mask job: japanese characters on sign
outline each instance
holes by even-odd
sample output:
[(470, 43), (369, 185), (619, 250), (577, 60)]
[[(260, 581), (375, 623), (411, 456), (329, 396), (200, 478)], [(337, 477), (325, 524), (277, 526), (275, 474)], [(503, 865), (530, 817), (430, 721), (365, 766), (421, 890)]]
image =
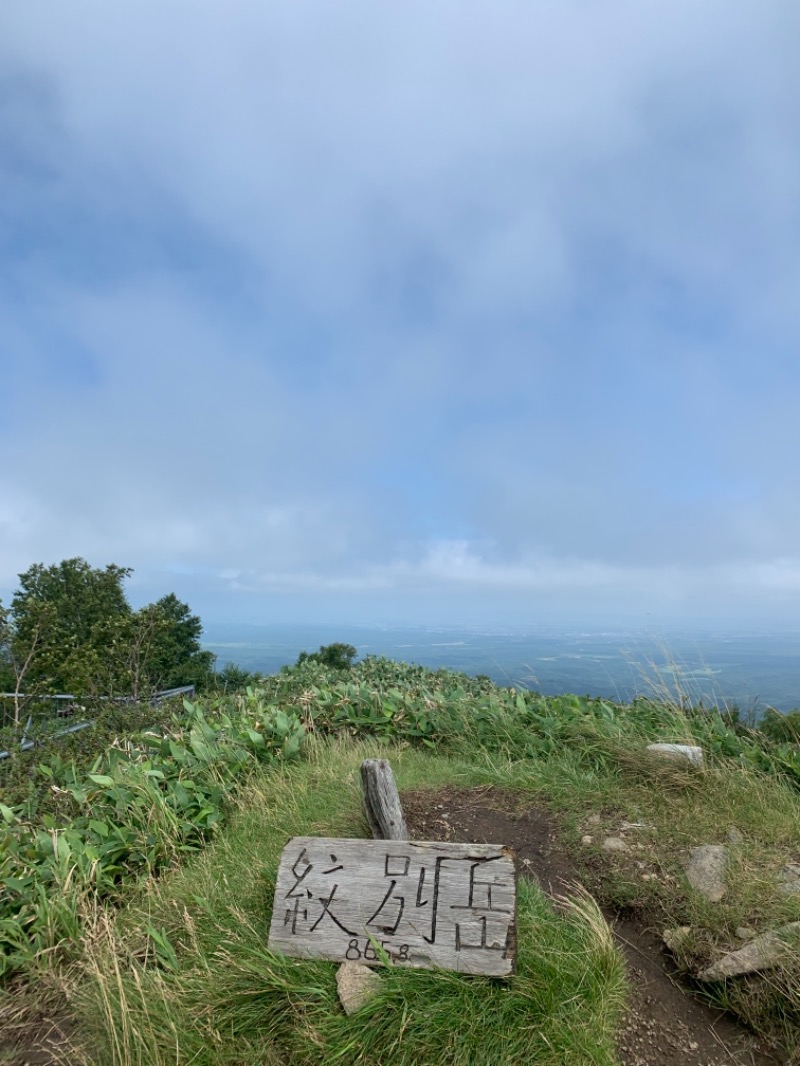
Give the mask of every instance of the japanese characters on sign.
[(384, 954), (395, 965), (451, 969), (466, 973), (509, 976), (514, 970), (516, 913), (516, 869), (512, 850), (500, 846), (409, 841), (361, 840), (300, 837), (288, 841), (279, 868), (268, 947), (296, 957), (380, 963)]

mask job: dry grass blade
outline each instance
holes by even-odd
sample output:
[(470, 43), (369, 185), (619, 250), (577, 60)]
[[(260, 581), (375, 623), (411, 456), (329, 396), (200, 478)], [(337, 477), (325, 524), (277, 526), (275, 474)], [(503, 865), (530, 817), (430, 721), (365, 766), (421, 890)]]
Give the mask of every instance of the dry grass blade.
[(578, 883), (573, 883), (568, 886), (571, 894), (559, 894), (554, 897), (554, 901), (562, 910), (575, 916), (583, 925), (590, 936), (591, 941), (597, 951), (616, 951), (615, 942), (613, 933), (596, 899), (584, 886)]

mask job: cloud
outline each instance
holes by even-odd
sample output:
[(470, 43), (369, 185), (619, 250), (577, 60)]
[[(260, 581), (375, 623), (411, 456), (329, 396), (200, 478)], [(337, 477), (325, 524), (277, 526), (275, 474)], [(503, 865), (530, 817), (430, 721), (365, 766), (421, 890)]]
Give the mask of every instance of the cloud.
[(413, 2), (280, 5), (235, 0), (225, 8), (182, 0), (113, 6), (79, 0), (47, 16), (21, 5), (6, 16), (0, 63), (0, 442), (15, 458), (0, 469), (0, 587), (10, 590), (19, 569), (76, 554), (135, 567), (143, 591), (173, 576), (198, 591), (204, 612), (236, 610), (276, 591), (302, 591), (305, 610), (348, 609), (335, 598), (374, 595), (370, 610), (409, 610), (457, 594), (502, 608), (533, 592), (589, 603), (697, 603), (700, 589), (716, 602), (766, 602), (792, 593), (800, 530), (796, 465), (800, 377), (793, 355), (798, 330), (800, 127), (795, 49), (800, 17), (790, 0), (734, 8), (724, 3), (537, 3)]

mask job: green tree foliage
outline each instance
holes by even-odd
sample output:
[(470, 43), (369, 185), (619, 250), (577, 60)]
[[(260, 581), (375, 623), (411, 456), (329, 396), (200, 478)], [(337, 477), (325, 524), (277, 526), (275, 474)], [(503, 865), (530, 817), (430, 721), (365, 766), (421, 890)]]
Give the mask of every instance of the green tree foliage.
[(83, 558), (72, 558), (47, 567), (36, 563), (20, 576), (20, 586), (12, 600), (16, 644), (20, 655), (32, 650), (34, 657), (28, 672), (27, 684), (45, 684), (53, 691), (68, 692), (82, 672), (82, 662), (88, 657), (102, 657), (109, 639), (109, 624), (129, 618), (131, 611), (121, 584), (131, 570), (113, 565), (94, 570)]
[(223, 692), (242, 690), (251, 685), (256, 685), (263, 681), (263, 675), (259, 672), (249, 671), (235, 663), (226, 663), (224, 668), (215, 674), (214, 683), (216, 689)]
[(83, 559), (75, 558), (47, 567), (38, 563), (20, 576), (20, 585), (9, 610), (0, 609), (0, 677), (11, 691), (32, 691), (69, 692), (89, 696), (143, 696), (156, 689), (192, 684), (202, 687), (212, 676), (214, 656), (200, 648), (201, 620), (172, 593), (136, 612), (128, 603), (122, 583), (132, 571), (112, 564), (100, 569), (93, 568)]
[(7, 610), (0, 602), (0, 691), (12, 693), (13, 701), (12, 721), (18, 725), (26, 702), (35, 697), (38, 690), (46, 685), (44, 679), (36, 674), (39, 658), (46, 658), (48, 643), (51, 639), (55, 627), (56, 615), (53, 605), (43, 602), (32, 604), (26, 619), (25, 629), (22, 633), (13, 609)]
[(146, 625), (153, 624), (155, 633), (149, 664), (149, 676), (161, 689), (191, 684), (203, 687), (213, 671), (214, 655), (201, 649), (202, 624), (199, 616), (191, 614), (188, 606), (171, 593), (139, 612), (145, 616)]
[(332, 669), (349, 669), (353, 666), (358, 650), (352, 645), (340, 642), (335, 642), (329, 645), (321, 646), (318, 652), (313, 653), (301, 652), (297, 661), (298, 666), (306, 662), (317, 662)]

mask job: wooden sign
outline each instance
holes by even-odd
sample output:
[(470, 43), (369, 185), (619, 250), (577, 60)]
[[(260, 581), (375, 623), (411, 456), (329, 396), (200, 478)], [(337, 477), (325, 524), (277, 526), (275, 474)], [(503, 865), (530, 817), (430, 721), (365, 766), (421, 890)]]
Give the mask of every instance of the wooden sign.
[(269, 948), (294, 957), (381, 964), (380, 948), (394, 965), (422, 968), (441, 968), (467, 973), (504, 977), (513, 973), (515, 960), (516, 906), (516, 870), (513, 850), (496, 845), (300, 837), (290, 839), (283, 852), (279, 868), (269, 938)]

